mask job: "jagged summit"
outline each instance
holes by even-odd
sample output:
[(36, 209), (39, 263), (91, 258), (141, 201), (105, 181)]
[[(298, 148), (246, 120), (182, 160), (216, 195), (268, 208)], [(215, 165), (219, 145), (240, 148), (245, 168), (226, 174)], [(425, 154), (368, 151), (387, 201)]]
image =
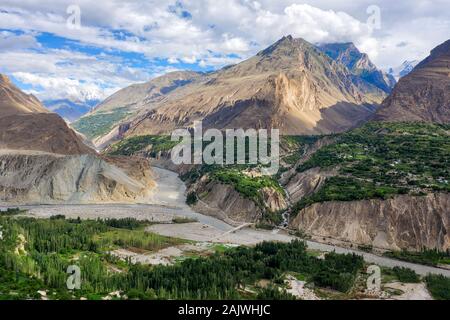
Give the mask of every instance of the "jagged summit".
[(234, 65), (222, 69), (212, 74), (211, 77), (214, 78), (257, 75), (272, 73), (286, 72), (288, 70), (309, 70), (314, 73), (322, 73), (326, 69), (334, 69), (337, 71), (345, 73), (341, 65), (336, 65), (336, 63), (315, 46), (302, 38), (294, 38), (291, 36), (285, 36), (270, 46), (260, 52), (255, 56)]
[(303, 39), (285, 36), (256, 55), (235, 65), (225, 67), (217, 71), (205, 74), (189, 73), (184, 72), (174, 76), (170, 74), (153, 80), (145, 84), (134, 85), (121, 90), (100, 104), (93, 113), (82, 118), (74, 125), (78, 130), (91, 127), (90, 120), (95, 121), (93, 115), (102, 113), (115, 116), (120, 108), (125, 109), (128, 113), (106, 130), (107, 134), (94, 136), (94, 143), (100, 148), (126, 136), (153, 134), (166, 134), (177, 128), (190, 127), (194, 121), (202, 120), (205, 128), (279, 128), (283, 134), (317, 134), (339, 132), (357, 126), (369, 117), (386, 96), (384, 92), (358, 75), (351, 72), (343, 63), (334, 60), (314, 45)]
[(398, 81), (401, 78), (405, 76), (411, 72), (417, 65), (420, 61), (416, 60), (406, 60), (399, 66), (394, 68), (390, 68), (388, 72), (391, 75)]
[(342, 63), (347, 66), (350, 70), (355, 71), (372, 71), (377, 69), (375, 65), (371, 62), (367, 54), (360, 52), (356, 46), (351, 42), (346, 43), (336, 43), (326, 44), (320, 45), (320, 48), (329, 56), (334, 60), (338, 61)]
[(440, 45), (431, 51), (430, 55), (413, 69), (409, 74), (401, 78), (391, 94), (384, 102), (377, 114), (375, 119), (388, 122), (407, 121), (436, 122), (434, 123), (450, 123), (450, 40)]

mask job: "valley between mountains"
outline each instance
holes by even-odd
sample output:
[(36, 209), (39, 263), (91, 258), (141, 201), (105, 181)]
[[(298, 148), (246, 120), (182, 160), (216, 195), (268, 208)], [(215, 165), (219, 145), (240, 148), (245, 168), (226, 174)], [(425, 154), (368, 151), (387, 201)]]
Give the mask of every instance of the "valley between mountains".
[[(314, 45), (302, 39), (286, 36), (248, 60), (210, 73), (178, 71), (118, 91), (79, 119), (69, 124), (56, 114), (46, 109), (37, 98), (21, 91), (4, 75), (0, 75), (0, 208), (0, 226), (5, 226), (7, 238), (0, 266), (6, 275), (14, 266), (25, 276), (27, 286), (48, 289), (32, 297), (25, 292), (16, 293), (24, 298), (48, 298), (52, 293), (59, 298), (150, 298), (252, 298), (349, 299), (372, 298), (382, 299), (447, 298), (450, 270), (450, 40), (431, 50), (430, 55), (398, 80), (379, 69), (351, 43)], [(280, 170), (273, 176), (261, 175), (261, 165), (174, 165), (169, 156), (176, 143), (169, 136), (174, 129), (192, 128), (194, 121), (202, 121), (205, 130), (280, 128)], [(57, 266), (76, 259), (92, 270), (86, 290), (71, 295), (58, 287), (63, 274)], [(224, 280), (214, 276), (210, 286), (202, 291), (176, 275), (198, 269), (203, 262), (217, 273), (224, 272)], [(365, 291), (365, 270), (370, 263), (383, 267), (383, 291), (374, 293)], [(235, 275), (229, 270), (241, 267), (240, 259), (254, 263), (255, 267)], [(62, 238), (64, 233), (76, 235), (79, 245)], [(58, 233), (48, 241), (39, 240), (38, 235)], [(8, 273), (8, 283), (13, 283), (13, 275)], [(162, 286), (162, 278), (173, 280)], [(54, 259), (49, 252), (59, 252)], [(55, 250), (61, 243), (64, 250)]]

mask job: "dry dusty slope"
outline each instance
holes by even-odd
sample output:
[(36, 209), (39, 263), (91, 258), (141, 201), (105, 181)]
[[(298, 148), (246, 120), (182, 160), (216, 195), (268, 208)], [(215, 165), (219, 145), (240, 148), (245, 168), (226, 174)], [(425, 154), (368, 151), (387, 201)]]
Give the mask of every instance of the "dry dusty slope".
[(96, 151), (85, 145), (81, 139), (65, 122), (61, 117), (46, 110), (36, 98), (21, 91), (4, 75), (0, 75), (0, 201), (18, 204), (29, 203), (45, 203), (64, 202), (77, 203), (137, 201), (141, 199), (147, 199), (150, 191), (154, 186), (149, 165), (147, 161), (132, 159), (111, 159), (107, 162), (98, 156)]

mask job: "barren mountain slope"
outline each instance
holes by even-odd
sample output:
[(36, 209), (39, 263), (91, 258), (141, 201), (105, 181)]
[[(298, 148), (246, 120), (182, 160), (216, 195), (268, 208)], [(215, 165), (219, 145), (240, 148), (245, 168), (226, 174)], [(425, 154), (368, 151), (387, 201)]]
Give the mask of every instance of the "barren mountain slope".
[(48, 153), (32, 151), (16, 151), (0, 150), (0, 202), (6, 202), (10, 204), (67, 203), (131, 202), (137, 201), (145, 202), (154, 187), (153, 177), (148, 164), (134, 163), (143, 170), (133, 177), (127, 171), (105, 161), (94, 155), (77, 155), (65, 156)]
[(382, 106), (375, 116), (375, 120), (392, 122), (405, 121), (418, 121), (425, 122), (446, 123), (450, 123), (450, 39), (444, 43), (432, 50), (430, 56), (416, 66), (414, 70), (406, 76), (401, 79), (394, 89), (392, 93), (384, 102)]
[(88, 154), (95, 154), (95, 151), (86, 146), (73, 130), (68, 127), (64, 120), (57, 115), (52, 113), (41, 113), (37, 114), (23, 114), (12, 116), (0, 117), (0, 148), (4, 149), (27, 150), (35, 150), (67, 155)]
[(324, 44), (319, 46), (325, 53), (333, 59), (343, 64), (354, 74), (360, 76), (365, 80), (387, 93), (390, 93), (396, 82), (395, 78), (391, 75), (379, 70), (370, 60), (367, 54), (360, 52), (353, 43), (332, 43), (330, 44)]
[(291, 223), (291, 227), (301, 230), (317, 237), (328, 237), (356, 244), (369, 245), (379, 248), (394, 250), (406, 249), (419, 250), (426, 248), (436, 248), (442, 251), (450, 249), (450, 238), (448, 234), (450, 230), (450, 215), (448, 209), (450, 202), (450, 193), (437, 193), (424, 196), (399, 196), (386, 200), (373, 199), (347, 202), (327, 202), (314, 204), (302, 210)]

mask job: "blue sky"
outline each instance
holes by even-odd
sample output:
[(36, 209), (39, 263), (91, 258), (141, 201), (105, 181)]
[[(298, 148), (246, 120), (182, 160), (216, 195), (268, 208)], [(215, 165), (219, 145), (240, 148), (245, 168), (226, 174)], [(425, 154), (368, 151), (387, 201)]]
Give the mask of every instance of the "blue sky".
[(399, 65), (405, 60), (423, 59), (431, 49), (449, 38), (450, 22), (450, 0), (418, 0), (414, 1), (362, 0), (355, 2), (340, 0), (329, 1), (325, 0), (179, 0), (157, 1), (111, 0), (107, 1), (69, 0), (52, 1), (48, 0), (0, 0), (0, 72), (9, 75), (17, 85), (28, 92), (36, 94), (41, 100), (67, 98), (82, 100), (103, 99), (117, 90), (133, 83), (142, 82), (171, 71), (180, 70), (211, 71), (247, 58), (289, 33), (315, 43), (352, 41), (380, 67), (385, 69)]

